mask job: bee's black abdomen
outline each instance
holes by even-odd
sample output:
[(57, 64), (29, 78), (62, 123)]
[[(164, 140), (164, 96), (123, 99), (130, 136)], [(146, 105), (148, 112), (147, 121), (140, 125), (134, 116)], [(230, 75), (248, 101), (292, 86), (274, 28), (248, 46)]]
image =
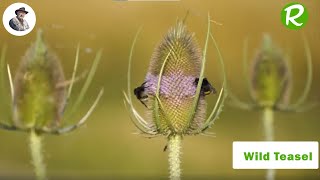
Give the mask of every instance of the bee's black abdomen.
[(140, 101), (146, 108), (147, 106), (144, 101), (148, 98), (148, 96), (145, 92), (145, 86), (143, 86), (147, 83), (145, 81), (142, 85), (134, 89), (134, 94), (139, 101)]
[[(207, 79), (208, 78), (204, 78), (201, 85), (201, 95), (209, 95), (211, 93), (215, 94), (216, 92), (215, 88), (211, 85)], [(194, 83), (195, 85), (196, 87), (199, 81), (199, 78), (196, 78)]]

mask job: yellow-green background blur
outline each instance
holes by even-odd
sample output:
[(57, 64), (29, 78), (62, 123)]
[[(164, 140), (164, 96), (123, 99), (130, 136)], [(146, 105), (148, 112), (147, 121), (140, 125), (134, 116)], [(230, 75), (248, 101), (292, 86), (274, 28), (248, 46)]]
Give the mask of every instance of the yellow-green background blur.
[[(45, 135), (45, 158), (49, 176), (53, 179), (161, 179), (166, 179), (168, 175), (167, 154), (163, 149), (166, 143), (166, 137), (148, 139), (133, 133), (138, 132), (131, 122), (124, 106), (122, 92), (126, 87), (126, 76), (129, 51), (134, 35), (142, 24), (144, 29), (138, 40), (134, 54), (132, 83), (135, 88), (143, 82), (153, 49), (177, 18), (183, 18), (189, 9), (190, 14), (187, 20), (188, 29), (196, 34), (200, 47), (203, 47), (207, 24), (206, 20), (208, 11), (214, 20), (224, 25), (220, 26), (213, 24), (213, 32), (224, 58), (228, 77), (228, 87), (243, 100), (249, 100), (242, 71), (242, 51), (244, 39), (249, 37), (249, 56), (252, 61), (260, 45), (263, 33), (270, 33), (275, 41), (291, 58), (294, 82), (292, 101), (296, 100), (303, 89), (306, 77), (306, 64), (304, 50), (302, 43), (302, 32), (308, 39), (313, 59), (314, 79), (309, 101), (319, 101), (320, 77), (320, 55), (319, 51), (320, 41), (320, 2), (315, 0), (302, 1), (309, 12), (309, 23), (300, 31), (289, 30), (280, 23), (280, 10), (291, 1), (267, 0), (194, 0), (175, 2), (116, 2), (109, 0), (92, 0), (88, 1), (76, 0), (47, 0), (43, 1), (21, 1), (31, 6), (36, 13), (37, 21), (35, 29), (29, 34), (23, 37), (16, 37), (9, 34), (1, 24), (0, 29), (0, 46), (7, 44), (8, 48), (6, 60), (10, 63), (14, 75), (21, 57), (35, 38), (37, 29), (42, 28), (47, 42), (60, 58), (67, 78), (71, 76), (77, 42), (81, 43), (79, 72), (89, 68), (98, 49), (103, 48), (103, 56), (92, 85), (83, 104), (74, 119), (70, 120), (74, 122), (84, 114), (101, 88), (105, 87), (105, 93), (100, 104), (85, 126), (70, 134), (61, 136)], [(215, 138), (201, 136), (185, 137), (183, 143), (183, 178), (191, 179), (264, 179), (265, 170), (232, 170), (232, 142), (237, 140), (250, 141), (263, 139), (263, 131), (260, 112), (248, 112), (236, 109), (226, 105), (223, 112), (211, 130), (217, 134)], [(11, 179), (15, 177), (34, 177), (29, 154), (27, 134), (19, 132), (12, 132), (0, 130), (0, 179)], [(305, 113), (286, 113), (276, 112), (275, 117), (275, 139), (283, 141), (319, 141), (320, 137), (319, 107)], [(214, 47), (211, 42), (209, 49), (208, 60), (205, 74), (218, 90), (221, 86), (221, 70)], [(277, 179), (316, 179), (320, 177), (320, 170), (277, 170)], [(4, 11), (13, 1), (0, 1), (0, 13)], [(76, 83), (72, 98), (76, 97), (83, 82)], [(211, 106), (215, 102), (217, 95), (207, 98)], [(142, 105), (135, 99), (137, 106), (141, 113), (145, 110)]]

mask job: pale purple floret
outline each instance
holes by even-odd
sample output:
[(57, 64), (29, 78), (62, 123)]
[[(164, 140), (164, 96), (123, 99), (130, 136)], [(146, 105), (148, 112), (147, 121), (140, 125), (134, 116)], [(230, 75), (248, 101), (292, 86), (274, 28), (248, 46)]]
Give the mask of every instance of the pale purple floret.
[[(160, 90), (160, 95), (167, 97), (179, 98), (192, 97), (196, 94), (196, 90), (197, 86), (195, 82), (196, 77), (192, 76), (188, 76), (184, 75), (185, 73), (181, 71), (175, 71), (177, 72), (166, 73), (166, 75), (163, 75), (161, 79)], [(155, 95), (157, 89), (159, 77), (150, 73), (148, 73), (146, 77), (146, 79), (145, 90), (147, 94)]]

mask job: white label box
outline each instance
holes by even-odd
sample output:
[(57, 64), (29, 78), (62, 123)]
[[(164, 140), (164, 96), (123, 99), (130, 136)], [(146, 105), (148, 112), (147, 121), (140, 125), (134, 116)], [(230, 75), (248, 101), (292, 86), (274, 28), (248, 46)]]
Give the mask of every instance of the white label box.
[(316, 141), (234, 141), (233, 144), (233, 168), (236, 169), (319, 169), (319, 143)]

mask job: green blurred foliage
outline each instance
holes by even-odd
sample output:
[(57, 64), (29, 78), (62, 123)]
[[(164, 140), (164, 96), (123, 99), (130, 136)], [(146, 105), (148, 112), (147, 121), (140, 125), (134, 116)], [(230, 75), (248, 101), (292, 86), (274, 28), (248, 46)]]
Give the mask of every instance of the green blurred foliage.
[[(67, 78), (71, 76), (76, 50), (77, 42), (81, 43), (79, 71), (89, 70), (91, 62), (99, 48), (104, 48), (103, 56), (95, 78), (84, 104), (72, 121), (76, 121), (82, 116), (93, 101), (101, 86), (105, 86), (105, 93), (100, 104), (89, 120), (86, 126), (73, 133), (62, 136), (45, 136), (45, 156), (49, 175), (55, 179), (89, 179), (93, 177), (104, 179), (138, 179), (150, 177), (150, 179), (167, 179), (167, 153), (162, 151), (166, 142), (164, 137), (150, 139), (134, 134), (137, 130), (130, 121), (128, 114), (124, 108), (122, 90), (126, 89), (126, 70), (129, 51), (134, 35), (140, 26), (144, 26), (142, 34), (139, 38), (133, 58), (133, 86), (139, 86), (144, 78), (153, 49), (170, 27), (190, 9), (190, 14), (187, 20), (189, 30), (195, 32), (199, 45), (203, 47), (206, 29), (206, 16), (209, 11), (213, 19), (223, 25), (213, 25), (213, 31), (225, 61), (228, 78), (229, 88), (245, 101), (249, 98), (242, 69), (242, 51), (244, 39), (249, 37), (249, 58), (253, 59), (259, 47), (264, 32), (268, 32), (283, 51), (289, 55), (292, 64), (294, 84), (292, 101), (297, 99), (303, 89), (306, 76), (306, 65), (302, 37), (302, 33), (306, 34), (311, 48), (314, 66), (314, 81), (309, 100), (314, 101), (319, 98), (320, 78), (319, 74), (320, 54), (317, 50), (320, 45), (320, 23), (318, 14), (320, 5), (319, 1), (302, 1), (309, 11), (309, 23), (300, 31), (287, 30), (280, 22), (280, 12), (284, 5), (292, 1), (261, 1), (211, 0), (171, 2), (120, 2), (100, 0), (84, 1), (24, 1), (36, 11), (37, 21), (35, 29), (42, 27), (46, 41), (59, 56)], [(221, 116), (211, 130), (217, 134), (215, 138), (201, 136), (185, 137), (183, 144), (183, 174), (186, 179), (196, 178), (219, 179), (264, 179), (265, 170), (232, 170), (232, 142), (236, 140), (263, 140), (261, 112), (246, 112), (226, 106)], [(12, 179), (10, 177), (33, 177), (27, 145), (27, 133), (0, 131), (0, 179)], [(280, 112), (275, 114), (275, 140), (292, 141), (319, 141), (320, 136), (319, 107), (306, 113), (294, 114)], [(1, 25), (0, 30), (0, 45), (8, 44), (7, 59), (15, 75), (19, 61), (36, 36), (36, 30), (23, 37), (13, 37)], [(210, 43), (207, 66), (205, 74), (218, 90), (221, 86), (221, 71), (214, 46)], [(319, 170), (277, 170), (277, 179), (299, 179), (319, 177)], [(0, 12), (4, 12), (5, 8), (15, 1), (0, 1)], [(75, 99), (83, 82), (75, 83), (73, 98)], [(208, 100), (211, 109), (217, 96), (211, 96)], [(136, 104), (143, 114), (144, 107), (136, 100)], [(0, 117), (7, 112), (0, 111)]]

